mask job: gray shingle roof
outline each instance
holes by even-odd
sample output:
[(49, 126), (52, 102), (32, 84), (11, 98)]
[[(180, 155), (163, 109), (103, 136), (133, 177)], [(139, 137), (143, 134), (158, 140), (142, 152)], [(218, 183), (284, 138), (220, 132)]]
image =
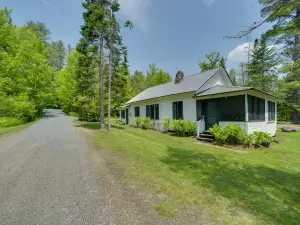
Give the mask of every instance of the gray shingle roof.
[(141, 93), (126, 103), (127, 104), (128, 104), (139, 101), (165, 96), (189, 92), (195, 92), (210, 78), (217, 73), (220, 69), (215, 69), (213, 70), (207, 71), (203, 73), (198, 74), (185, 77), (184, 80), (177, 84), (174, 83), (174, 81), (161, 85), (149, 88), (145, 90)]
[(199, 97), (203, 96), (219, 94), (224, 93), (236, 92), (240, 91), (244, 91), (254, 89), (250, 87), (246, 87), (230, 86), (225, 86), (217, 85), (210, 88), (196, 94), (198, 95), (195, 95)]

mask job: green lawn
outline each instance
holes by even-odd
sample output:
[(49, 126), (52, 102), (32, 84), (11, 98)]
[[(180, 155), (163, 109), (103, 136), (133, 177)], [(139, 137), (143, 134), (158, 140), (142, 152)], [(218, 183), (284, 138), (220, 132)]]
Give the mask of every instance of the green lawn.
[(16, 132), (17, 132), (28, 127), (34, 123), (33, 121), (33, 123), (29, 123), (16, 126), (12, 127), (2, 128), (0, 126), (0, 137), (6, 135)]
[[(175, 216), (178, 208), (197, 205), (210, 213), (216, 220), (220, 219), (226, 224), (300, 224), (300, 133), (281, 133), (277, 134), (283, 142), (270, 149), (260, 150), (252, 150), (247, 153), (241, 153), (196, 143), (193, 138), (180, 138), (151, 131), (146, 131), (135, 128), (127, 128), (123, 130), (114, 129), (110, 132), (96, 130), (95, 142), (102, 149), (108, 150), (120, 156), (120, 163), (125, 169), (125, 179), (129, 182), (135, 183), (154, 193), (162, 193), (166, 196), (166, 200), (155, 207), (164, 216)], [(84, 124), (84, 127), (94, 129), (99, 127), (94, 123)]]

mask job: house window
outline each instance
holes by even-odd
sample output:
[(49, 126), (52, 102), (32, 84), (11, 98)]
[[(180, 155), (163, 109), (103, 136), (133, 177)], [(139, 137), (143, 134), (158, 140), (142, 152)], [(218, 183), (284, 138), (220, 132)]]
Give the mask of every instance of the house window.
[(159, 104), (156, 104), (152, 105), (147, 105), (146, 108), (146, 117), (148, 117), (152, 120), (159, 120)]
[(174, 120), (183, 119), (183, 101), (179, 101), (181, 102), (173, 102), (173, 118)]
[(234, 96), (230, 97), (222, 98), (219, 99), (219, 120), (222, 121), (245, 121), (245, 96), (243, 95), (239, 95), (241, 96)]
[(121, 118), (124, 119), (126, 118), (126, 114), (125, 110), (122, 110), (121, 113)]
[(275, 102), (268, 101), (268, 121), (275, 121)]
[(136, 107), (134, 108), (135, 112), (135, 117), (140, 117), (140, 107)]
[(249, 121), (265, 121), (265, 100), (260, 98), (248, 95), (248, 107)]

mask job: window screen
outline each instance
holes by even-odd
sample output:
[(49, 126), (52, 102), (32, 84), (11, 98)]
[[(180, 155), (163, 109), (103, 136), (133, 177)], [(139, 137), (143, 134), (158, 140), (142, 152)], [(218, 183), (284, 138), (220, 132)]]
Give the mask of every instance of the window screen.
[(181, 101), (179, 102), (173, 102), (173, 118), (174, 120), (183, 119), (183, 102)]
[(265, 121), (265, 100), (260, 98), (249, 95), (248, 96), (248, 107), (249, 121)]
[(140, 107), (135, 107), (135, 117), (140, 117)]
[(154, 104), (156, 105), (147, 105), (146, 108), (146, 117), (148, 117), (152, 120), (159, 120), (159, 104)]
[(219, 104), (219, 120), (222, 121), (245, 121), (245, 95), (240, 95), (242, 96), (238, 96), (223, 98), (221, 98)]
[(275, 102), (268, 101), (268, 121), (275, 121)]
[(126, 114), (125, 110), (122, 110), (121, 113), (121, 118), (124, 119), (126, 118)]

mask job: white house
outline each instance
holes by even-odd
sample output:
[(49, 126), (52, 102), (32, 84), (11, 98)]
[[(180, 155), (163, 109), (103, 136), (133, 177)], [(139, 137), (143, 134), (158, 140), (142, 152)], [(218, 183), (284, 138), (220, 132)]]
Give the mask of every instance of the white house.
[(194, 75), (189, 76), (182, 79), (176, 79), (176, 81), (153, 87), (147, 89), (129, 101), (123, 106), (120, 114), (120, 118), (124, 123), (129, 124), (134, 123), (137, 117), (149, 117), (156, 122), (156, 130), (163, 130), (163, 119), (169, 117), (172, 119), (182, 119), (197, 122), (197, 127), (198, 134), (210, 128), (215, 124), (219, 124), (221, 126), (225, 126), (229, 124), (238, 124), (249, 134), (255, 131), (260, 131), (268, 133), (273, 136), (276, 135), (277, 107), (276, 103), (279, 99), (274, 96), (251, 87), (241, 87), (233, 86), (231, 79), (224, 68), (221, 68)]

